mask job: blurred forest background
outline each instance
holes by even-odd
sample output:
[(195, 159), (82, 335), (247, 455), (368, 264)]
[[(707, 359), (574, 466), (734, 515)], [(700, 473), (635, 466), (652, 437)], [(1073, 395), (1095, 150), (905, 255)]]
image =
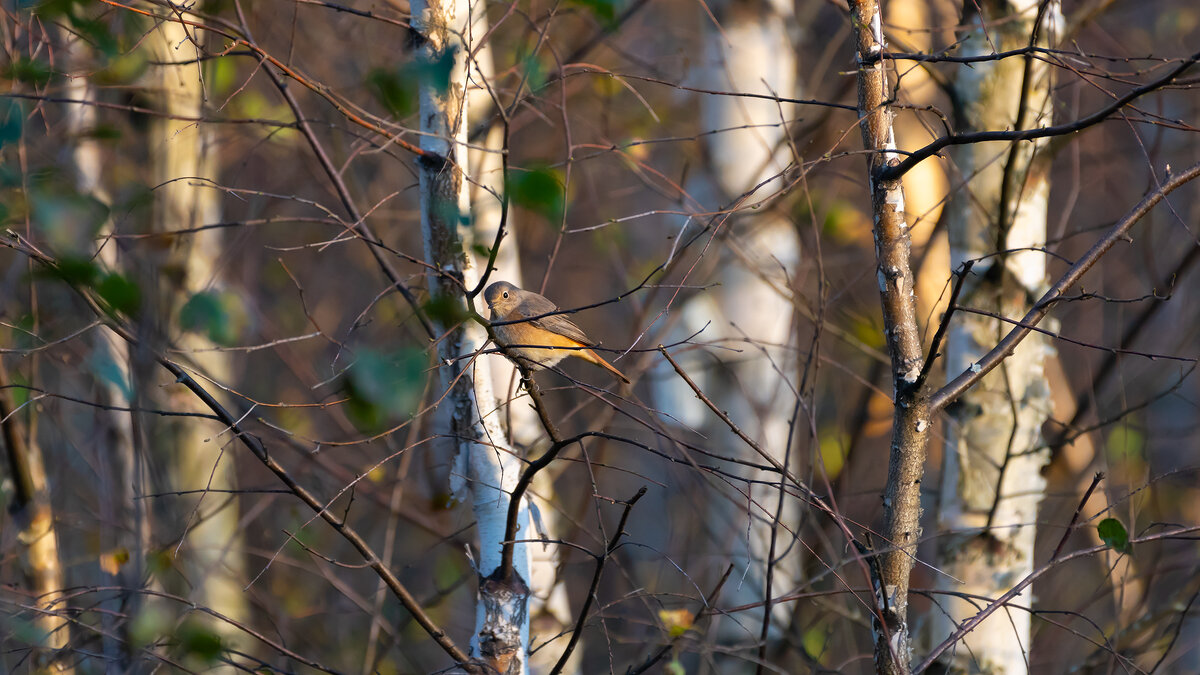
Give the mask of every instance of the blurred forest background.
[[(456, 672), (453, 657), (398, 600), (374, 565), (391, 571), (436, 625), (466, 651), (475, 631), (480, 548), (468, 477), (438, 416), (448, 407), (436, 340), (468, 317), (458, 299), (427, 291), (439, 264), (422, 233), (422, 82), (449, 76), (449, 61), (425, 60), (406, 0), (6, 1), (0, 4), (0, 244), (0, 409), (6, 458), (0, 500), (0, 669), (10, 672)], [(480, 275), (493, 254), (498, 278), (541, 293), (566, 310), (634, 384), (630, 389), (577, 358), (537, 375), (541, 401), (565, 443), (530, 486), (529, 604), (531, 672), (874, 673), (869, 559), (844, 533), (879, 551), (895, 391), (880, 306), (871, 196), (857, 108), (855, 26), (843, 0), (502, 0), (470, 4), (465, 161), (469, 197), (459, 234)], [(984, 647), (957, 640), (936, 665), (957, 672), (1200, 672), (1200, 475), (1200, 387), (1193, 371), (1200, 353), (1200, 190), (1185, 184), (1132, 229), (1043, 322), (1029, 391), (1000, 386), (1013, 420), (953, 446), (962, 418), (988, 405), (962, 400), (932, 418), (909, 622), (917, 663), (965, 618), (1038, 569), (1023, 606), (1006, 606), (983, 623), (1021, 636), (1015, 668), (994, 666)], [(942, 150), (903, 175), (922, 343), (929, 350), (965, 259), (979, 285), (1010, 275), (1026, 283), (978, 300), (970, 280), (957, 304), (1016, 319), (1142, 197), (1200, 158), (1200, 32), (1195, 0), (1037, 2), (891, 0), (882, 7), (887, 63), (897, 146), (911, 152), (951, 132), (1039, 128), (1083, 120), (1141, 86), (1145, 90), (1087, 124), (1039, 139)], [(492, 354), (494, 400), (477, 405), (508, 436), (518, 471), (551, 446), (513, 370)], [(1028, 536), (1020, 573), (995, 573), (996, 590), (969, 597), (965, 616), (941, 602), (970, 566), (992, 575), (994, 551), (968, 559), (945, 552), (962, 532), (998, 551), (1007, 530)], [(982, 434), (1001, 452), (981, 480), (993, 489), (978, 521), (955, 521), (946, 452), (970, 464)], [(955, 219), (974, 210), (1015, 230), (1029, 207), (1045, 215), (1043, 234), (1018, 244), (1007, 234), (969, 234), (987, 247), (953, 243)], [(930, 381), (949, 380), (976, 358), (934, 362)], [(1006, 63), (1017, 83), (967, 93)], [(1034, 496), (1007, 522), (999, 494)], [(986, 352), (1012, 325), (996, 321), (980, 329)], [(260, 453), (196, 394), (218, 401)], [(353, 527), (374, 561), (330, 517)], [(1010, 57), (962, 62), (969, 51)], [(988, 197), (988, 171), (1005, 173)]]

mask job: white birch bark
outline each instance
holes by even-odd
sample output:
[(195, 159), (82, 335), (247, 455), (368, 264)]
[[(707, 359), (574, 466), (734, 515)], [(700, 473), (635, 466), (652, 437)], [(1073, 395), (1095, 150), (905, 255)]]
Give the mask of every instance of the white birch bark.
[[(528, 640), (527, 581), (530, 577), (528, 546), (519, 543), (514, 550), (512, 575), (500, 576), (502, 547), (510, 495), (523, 469), (506, 437), (495, 408), (489, 359), (477, 359), (471, 367), (470, 355), (483, 347), (488, 337), (482, 327), (468, 320), (460, 330), (453, 331), (438, 343), (442, 392), (452, 388), (439, 410), (437, 424), (456, 447), (457, 490), (470, 492), (479, 540), (476, 568), (480, 579), (475, 631), (471, 640), (471, 655), (482, 659), (500, 674), (526, 673)], [(477, 284), (482, 274), (463, 245), (469, 235), (469, 189), (462, 172), (467, 163), (467, 51), (471, 36), (471, 6), (467, 0), (420, 0), (412, 3), (413, 24), (422, 37), (419, 54), (424, 64), (420, 88), (421, 149), (430, 154), (420, 159), (421, 220), (426, 260), (435, 267), (426, 274), (430, 296), (460, 298), (463, 291), (450, 278), (458, 276), (469, 290)], [(435, 81), (437, 69), (426, 67), (445, 58), (452, 59), (448, 82)], [(520, 515), (517, 538), (533, 537), (527, 510)], [(463, 367), (474, 370), (459, 378)]]
[[(1037, 333), (1021, 343), (1007, 361), (968, 392), (949, 411), (939, 505), (938, 588), (948, 591), (996, 598), (1032, 571), (1037, 516), (1045, 485), (1040, 472), (1049, 455), (1041, 449), (1041, 427), (1050, 410), (1049, 392), (1042, 366), (1052, 347)], [(1045, 288), (1046, 262), (1042, 252), (1016, 249), (1045, 246), (1049, 186), (1045, 164), (1035, 157), (1045, 142), (1019, 144), (993, 143), (962, 146), (952, 155), (965, 187), (952, 202), (949, 229), (952, 268), (967, 260), (978, 260), (962, 291), (960, 304), (1019, 319)], [(1050, 68), (1039, 60), (1009, 59), (975, 64), (960, 71), (956, 85), (970, 129), (986, 130), (1041, 127), (1052, 124)], [(1015, 608), (994, 615), (966, 636), (951, 656), (953, 671), (1002, 674), (1027, 673), (1031, 618), (1029, 611)], [(1028, 47), (1036, 26), (1039, 1), (982, 2), (984, 17), (975, 16), (960, 48), (963, 56)], [(946, 373), (959, 374), (989, 350), (1012, 326), (982, 315), (959, 313), (948, 334)], [(976, 604), (945, 595), (937, 598), (942, 607), (931, 611), (934, 644), (954, 631), (954, 624), (978, 612)], [(1058, 2), (1051, 0), (1037, 32), (1039, 46), (1051, 45), (1061, 20)], [(1032, 599), (1028, 591), (1014, 600), (1018, 607), (1030, 608)], [(998, 249), (1011, 249), (1013, 253), (979, 260)]]
[[(497, 119), (490, 123), (482, 148), (473, 147), (468, 150), (470, 209), (472, 217), (470, 252), (481, 276), (488, 259), (476, 252), (475, 244), (489, 249), (494, 243), (501, 224), (503, 208), (499, 197), (506, 190), (502, 153), (506, 152), (503, 124)], [(519, 388), (520, 376), (514, 365), (502, 355), (493, 353), (481, 356), (491, 374), (492, 400), (479, 399), (486, 410), (496, 410), (514, 447), (524, 449), (525, 454), (548, 440), (527, 397)], [(571, 625), (572, 615), (566, 587), (559, 575), (559, 547), (555, 545), (530, 545), (529, 615), (547, 635), (557, 635)], [(506, 102), (493, 99), (495, 92), (493, 51), (489, 42), (478, 47), (469, 65), (467, 98), (468, 118), (478, 124), (483, 113)], [(491, 280), (504, 280), (524, 288), (513, 210), (509, 209), (505, 226), (505, 237), (496, 255)], [(557, 507), (540, 508), (540, 522), (545, 531), (536, 534), (552, 538), (561, 537), (564, 531)], [(548, 507), (556, 501), (552, 471), (544, 470), (534, 479), (533, 490)], [(542, 649), (531, 656), (533, 672), (549, 672), (559, 656), (553, 649)], [(484, 4), (477, 3), (471, 15), (471, 36), (486, 35), (489, 26)], [(574, 651), (565, 671), (575, 671), (584, 650), (581, 646)]]
[[(674, 336), (680, 339), (702, 330), (700, 341), (723, 341), (740, 351), (680, 352), (678, 361), (705, 393), (781, 462), (788, 461), (788, 423), (796, 397), (786, 381), (795, 377), (793, 313), (789, 275), (796, 270), (800, 247), (790, 218), (769, 208), (770, 198), (783, 187), (780, 175), (793, 159), (785, 136), (795, 106), (767, 99), (703, 95), (698, 98), (702, 130), (713, 133), (704, 139), (708, 172), (686, 186), (703, 211), (716, 211), (752, 191), (743, 205), (767, 203), (732, 217), (713, 274), (699, 282), (716, 285), (690, 299), (682, 308)], [(792, 4), (763, 1), (714, 5), (719, 28), (706, 19), (704, 59), (693, 80), (698, 87), (789, 98), (797, 95)], [(789, 498), (777, 515), (778, 491), (759, 487), (751, 494), (754, 504), (745, 512), (745, 497), (710, 500), (712, 511), (705, 520), (737, 532), (738, 550), (729, 551), (747, 582), (738, 585), (746, 602), (763, 601), (773, 518), (794, 525), (798, 504)], [(655, 396), (668, 413), (712, 439), (730, 439), (729, 447), (743, 447), (668, 368), (655, 378)], [(801, 560), (788, 527), (778, 527), (771, 596), (783, 595), (797, 585)], [(726, 639), (753, 642), (759, 639), (761, 613), (721, 624)], [(775, 606), (771, 612), (776, 626), (786, 625), (792, 606)]]
[[(243, 621), (248, 617), (248, 603), (242, 587), (246, 578), (238, 503), (222, 493), (237, 487), (233, 442), (228, 434), (220, 435), (222, 427), (190, 419), (182, 423), (163, 425), (152, 452), (167, 462), (174, 490), (208, 489), (223, 492), (203, 495), (196, 510), (193, 501), (182, 513), (186, 521), (174, 524), (188, 529), (178, 555), (193, 589), (192, 599), (234, 620)], [(215, 179), (211, 133), (205, 125), (174, 119), (170, 116), (194, 118), (204, 113), (204, 83), (199, 58), (204, 35), (177, 20), (182, 14), (160, 24), (148, 39), (155, 59), (162, 63), (152, 70), (163, 116), (156, 119), (151, 131), (155, 198), (155, 230), (178, 230), (219, 222), (218, 194), (209, 181)], [(175, 335), (180, 306), (198, 291), (220, 292), (219, 258), (221, 253), (221, 230), (208, 230), (175, 237), (153, 276), (161, 281), (155, 296), (168, 335)], [(176, 336), (175, 345), (189, 354), (187, 358), (209, 378), (222, 383), (232, 382), (231, 360), (204, 335), (189, 333)], [(184, 387), (166, 387), (169, 409), (207, 412)], [(209, 624), (221, 637), (226, 647), (242, 647), (243, 635), (223, 621)], [(180, 276), (171, 280), (171, 270)], [(145, 384), (155, 387), (157, 380)]]

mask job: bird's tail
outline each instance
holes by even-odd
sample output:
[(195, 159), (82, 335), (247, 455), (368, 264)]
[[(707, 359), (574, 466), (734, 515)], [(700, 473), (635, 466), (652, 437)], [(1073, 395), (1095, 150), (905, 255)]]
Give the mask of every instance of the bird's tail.
[(626, 384), (631, 384), (631, 380), (624, 374), (593, 351), (589, 349), (580, 351), (580, 354), (585, 356), (585, 358), (595, 364), (604, 368), (609, 371)]

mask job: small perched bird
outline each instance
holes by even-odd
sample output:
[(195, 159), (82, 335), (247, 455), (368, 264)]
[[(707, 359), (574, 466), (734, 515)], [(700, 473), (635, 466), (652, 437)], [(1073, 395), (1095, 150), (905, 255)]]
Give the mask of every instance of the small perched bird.
[[(507, 350), (510, 357), (515, 357), (533, 370), (539, 370), (556, 364), (567, 356), (576, 356), (606, 369), (627, 384), (632, 381), (589, 348), (596, 346), (579, 327), (562, 314), (551, 314), (560, 311), (555, 304), (540, 294), (520, 289), (509, 282), (499, 281), (488, 286), (484, 293), (484, 298), (490, 309), (493, 322), (516, 322), (495, 324), (492, 328), (497, 339)], [(532, 317), (540, 317), (529, 321), (520, 321)]]

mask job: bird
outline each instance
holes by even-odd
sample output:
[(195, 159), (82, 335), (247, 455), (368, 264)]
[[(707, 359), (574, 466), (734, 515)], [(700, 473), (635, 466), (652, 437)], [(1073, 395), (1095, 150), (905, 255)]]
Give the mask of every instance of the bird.
[(609, 371), (626, 384), (632, 383), (628, 377), (590, 349), (596, 346), (577, 325), (563, 315), (554, 303), (538, 293), (521, 289), (507, 281), (497, 281), (488, 286), (484, 292), (484, 298), (490, 310), (493, 323), (493, 332), (498, 343), (505, 348), (510, 359), (516, 360), (534, 370), (540, 370), (556, 364), (568, 356), (579, 357)]

